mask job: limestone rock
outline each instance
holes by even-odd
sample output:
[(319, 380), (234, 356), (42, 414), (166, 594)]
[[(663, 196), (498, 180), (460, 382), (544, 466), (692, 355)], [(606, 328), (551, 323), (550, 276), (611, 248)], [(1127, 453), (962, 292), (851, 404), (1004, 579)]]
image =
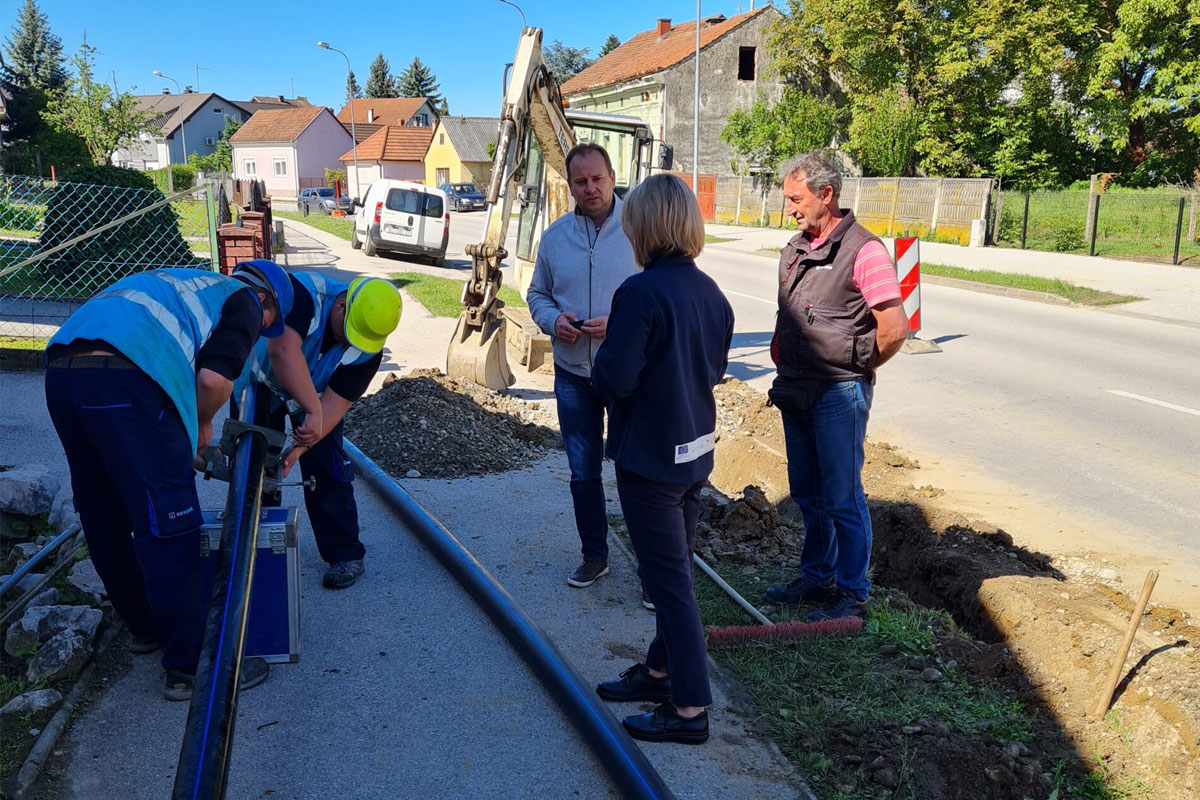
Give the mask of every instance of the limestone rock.
[(61, 702), (63, 698), (61, 693), (53, 689), (43, 689), (24, 693), (14, 698), (0, 708), (0, 717), (30, 713), (36, 713), (51, 708)]
[(10, 626), (5, 637), (5, 651), (11, 656), (46, 641), (64, 631), (76, 633), (90, 645), (100, 624), (103, 614), (100, 610), (83, 606), (58, 605), (27, 608), (22, 618)]
[(41, 591), (27, 603), (27, 608), (43, 606), (54, 606), (60, 604), (60, 594), (57, 588), (51, 586)]
[[(45, 577), (43, 573), (29, 573), (19, 580), (11, 590), (14, 598), (19, 597), (32, 590), (34, 586)], [(10, 578), (11, 574), (0, 575), (0, 583)]]
[(32, 465), (0, 472), (0, 511), (32, 516), (50, 512), (55, 498), (61, 486), (60, 481), (51, 474), (47, 468), (41, 465)]
[(24, 564), (42, 549), (34, 543), (28, 542), (16, 544), (10, 552), (8, 559), (11, 567), (15, 570)]
[(56, 533), (62, 532), (72, 525), (79, 523), (79, 517), (73, 502), (73, 491), (70, 483), (65, 483), (54, 498), (48, 519), (49, 523)]
[(52, 637), (40, 647), (30, 662), (25, 678), (30, 682), (44, 681), (51, 682), (78, 674), (91, 656), (92, 650), (90, 642), (77, 632), (63, 631)]
[(67, 580), (70, 585), (82, 594), (91, 596), (98, 602), (107, 595), (105, 588), (90, 558), (76, 563), (72, 568)]

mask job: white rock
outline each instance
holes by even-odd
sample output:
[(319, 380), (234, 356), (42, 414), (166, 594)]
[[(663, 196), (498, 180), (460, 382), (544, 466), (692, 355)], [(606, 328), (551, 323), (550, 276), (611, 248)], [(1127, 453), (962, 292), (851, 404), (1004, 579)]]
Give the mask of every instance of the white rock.
[(30, 662), (25, 678), (31, 683), (39, 681), (51, 682), (78, 674), (91, 656), (92, 652), (91, 644), (79, 634), (71, 631), (64, 631), (52, 637), (40, 647)]
[(70, 605), (28, 607), (22, 618), (10, 626), (5, 637), (5, 650), (10, 656), (29, 649), (65, 631), (79, 634), (90, 646), (104, 614), (99, 609)]
[(9, 557), (10, 566), (15, 570), (24, 564), (42, 549), (34, 543), (27, 542), (15, 545), (10, 552)]
[(405, 478), (421, 478), (421, 473), (415, 469), (411, 469), (406, 472)]
[[(16, 583), (14, 587), (10, 590), (14, 592), (13, 597), (19, 597), (32, 590), (35, 585), (45, 577), (43, 573), (29, 573)], [(11, 575), (0, 575), (0, 583), (9, 579)]]
[(60, 595), (56, 587), (51, 586), (41, 591), (27, 603), (27, 608), (58, 605), (60, 601)]
[(107, 595), (105, 588), (90, 558), (76, 563), (70, 573), (67, 580), (70, 585), (82, 594), (89, 595), (98, 602)]
[(1106, 568), (1099, 571), (1099, 576), (1102, 580), (1109, 581), (1114, 581), (1118, 579), (1118, 574), (1116, 570), (1111, 568)]
[(38, 712), (53, 707), (62, 701), (63, 697), (60, 692), (53, 689), (43, 689), (24, 693), (14, 698), (0, 708), (0, 717), (4, 716)]
[(0, 472), (0, 511), (31, 516), (51, 512), (54, 499), (60, 488), (60, 482), (43, 465), (31, 465)]
[(54, 498), (48, 519), (49, 523), (58, 534), (73, 525), (79, 523), (79, 517), (73, 502), (73, 491), (69, 482), (62, 487)]

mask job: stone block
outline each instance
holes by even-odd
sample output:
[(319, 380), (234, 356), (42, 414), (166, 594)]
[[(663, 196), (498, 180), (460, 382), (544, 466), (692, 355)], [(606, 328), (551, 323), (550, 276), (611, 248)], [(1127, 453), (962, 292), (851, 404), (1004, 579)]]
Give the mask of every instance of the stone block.
[(26, 680), (32, 683), (39, 681), (51, 682), (78, 674), (92, 655), (92, 647), (90, 642), (78, 633), (70, 631), (62, 631), (51, 638), (40, 647), (30, 662), (26, 674)]
[(41, 465), (29, 465), (0, 472), (0, 511), (32, 516), (50, 512), (55, 498), (61, 486), (60, 481), (50, 473), (48, 469)]
[(14, 698), (0, 708), (0, 718), (38, 712), (49, 709), (63, 701), (63, 695), (55, 689), (43, 689), (24, 693)]
[(75, 564), (72, 568), (67, 580), (68, 584), (82, 594), (90, 596), (98, 603), (107, 596), (103, 583), (97, 573), (91, 559), (86, 559)]

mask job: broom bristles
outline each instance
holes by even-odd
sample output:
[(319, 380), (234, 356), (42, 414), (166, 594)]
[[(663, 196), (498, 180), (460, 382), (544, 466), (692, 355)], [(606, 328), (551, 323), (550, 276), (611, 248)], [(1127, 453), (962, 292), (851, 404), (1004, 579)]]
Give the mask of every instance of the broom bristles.
[(798, 621), (783, 622), (771, 627), (755, 625), (726, 627), (708, 626), (707, 637), (708, 646), (713, 648), (734, 647), (760, 643), (784, 643), (808, 639), (830, 638), (856, 635), (860, 632), (863, 620), (859, 617), (853, 616), (812, 622)]

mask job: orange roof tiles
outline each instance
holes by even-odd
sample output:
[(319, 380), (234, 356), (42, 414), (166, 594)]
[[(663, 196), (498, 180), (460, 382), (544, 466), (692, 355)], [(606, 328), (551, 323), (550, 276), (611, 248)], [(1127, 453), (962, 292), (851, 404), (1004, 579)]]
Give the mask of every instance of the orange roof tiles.
[[(427, 99), (422, 97), (415, 98), (362, 98), (353, 100), (354, 123), (359, 124), (368, 122), (368, 110), (373, 112), (373, 122), (388, 125), (394, 124), (405, 125)], [(351, 105), (349, 101), (337, 114), (337, 119), (348, 127), (351, 122)]]
[[(393, 125), (383, 127), (357, 146), (358, 161), (423, 161), (434, 135), (434, 129), (429, 127), (420, 127)], [(339, 160), (348, 162), (354, 159), (354, 150), (349, 150)]]
[(232, 143), (267, 142), (290, 142), (295, 140), (319, 114), (326, 112), (326, 108), (319, 106), (260, 110), (253, 114), (229, 140)]
[[(627, 81), (661, 71), (677, 64), (695, 52), (695, 20), (671, 27), (661, 38), (655, 29), (640, 33), (565, 82), (561, 87), (564, 96)], [(743, 24), (766, 12), (772, 6), (764, 6), (759, 9), (718, 21), (702, 20), (700, 42), (701, 50)]]

